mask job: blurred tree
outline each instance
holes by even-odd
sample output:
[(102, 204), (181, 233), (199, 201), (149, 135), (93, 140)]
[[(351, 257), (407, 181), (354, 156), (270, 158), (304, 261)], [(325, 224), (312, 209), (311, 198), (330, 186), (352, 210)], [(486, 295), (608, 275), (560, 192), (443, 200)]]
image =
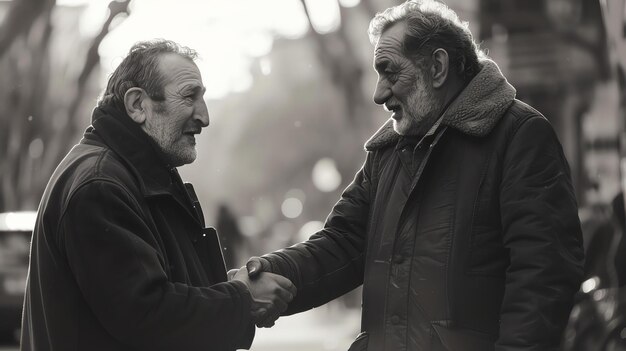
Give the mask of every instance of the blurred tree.
[(81, 8), (55, 6), (55, 1), (24, 0), (11, 2), (6, 10), (0, 33), (0, 154), (0, 211), (35, 209), (49, 177), (62, 157), (80, 136), (80, 129), (88, 124), (92, 101), (86, 101), (86, 97), (97, 93), (98, 85), (92, 73), (99, 65), (98, 45), (110, 30), (113, 19), (119, 15), (127, 15), (129, 1), (110, 1), (109, 14), (98, 35), (90, 39), (80, 38), (78, 28)]
[(35, 21), (43, 15), (47, 23), (46, 31), (49, 35), (50, 28), (49, 23), (51, 11), (55, 4), (55, 0), (24, 0), (20, 1), (12, 1), (5, 20), (0, 28), (0, 57), (4, 54), (16, 38), (29, 32)]
[(365, 99), (363, 95), (362, 86), (363, 67), (359, 63), (355, 49), (346, 25), (347, 18), (345, 9), (340, 5), (340, 20), (342, 24), (335, 32), (325, 34), (321, 34), (314, 30), (312, 25), (309, 11), (305, 0), (301, 0), (303, 7), (315, 40), (317, 53), (318, 58), (332, 82), (339, 90), (345, 101), (344, 106), (347, 119), (352, 122), (362, 113), (367, 111), (361, 108)]
[[(373, 18), (378, 11), (384, 10), (385, 7), (381, 8), (377, 8), (380, 6), (374, 4), (375, 0), (362, 0), (361, 2), (361, 6), (363, 6), (366, 11), (368, 18)], [(387, 4), (390, 6), (394, 5), (393, 3), (389, 3), (391, 4)]]
[[(370, 97), (375, 81), (375, 71), (371, 68), (373, 49), (367, 37), (368, 22), (376, 12), (401, 2), (397, 0), (363, 0), (355, 7), (339, 7), (340, 25), (335, 31), (322, 34), (314, 30), (306, 1), (300, 0), (308, 22), (309, 32), (304, 37), (294, 40), (284, 38), (275, 40), (272, 51), (258, 63), (271, 63), (271, 74), (253, 70), (254, 83), (250, 90), (242, 94), (230, 94), (211, 107), (213, 119), (206, 133), (211, 146), (199, 152), (197, 161), (183, 171), (196, 187), (207, 213), (217, 213), (216, 205), (211, 199), (218, 197), (226, 198), (237, 213), (255, 217), (259, 220), (258, 231), (266, 230), (273, 235), (271, 227), (284, 221), (294, 224), (296, 230), (308, 221), (323, 220), (343, 189), (351, 180), (363, 161), (363, 144), (389, 116), (383, 109), (374, 105)], [(312, 183), (311, 172), (316, 162), (325, 157), (333, 159), (341, 176), (341, 184), (337, 190), (330, 192), (320, 192)], [(281, 205), (289, 189), (301, 189), (306, 195), (303, 212), (297, 219), (285, 219), (281, 212)], [(212, 165), (207, 173), (207, 164)]]

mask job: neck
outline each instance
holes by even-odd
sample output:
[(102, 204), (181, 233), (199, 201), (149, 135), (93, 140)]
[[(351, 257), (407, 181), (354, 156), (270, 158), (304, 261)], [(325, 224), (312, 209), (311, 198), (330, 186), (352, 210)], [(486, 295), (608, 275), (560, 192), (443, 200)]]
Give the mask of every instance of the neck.
[(455, 76), (451, 76), (449, 81), (445, 89), (444, 96), (445, 106), (444, 111), (459, 95), (463, 91), (467, 84), (457, 77)]
[(415, 136), (419, 138), (424, 137), (440, 117), (446, 112), (448, 108), (451, 104), (460, 94), (463, 90), (465, 86), (454, 82), (450, 82), (453, 83), (449, 85), (446, 90), (442, 92), (441, 104), (437, 104), (441, 107), (435, 111), (437, 112), (427, 118), (427, 120), (422, 123), (421, 128), (417, 132)]

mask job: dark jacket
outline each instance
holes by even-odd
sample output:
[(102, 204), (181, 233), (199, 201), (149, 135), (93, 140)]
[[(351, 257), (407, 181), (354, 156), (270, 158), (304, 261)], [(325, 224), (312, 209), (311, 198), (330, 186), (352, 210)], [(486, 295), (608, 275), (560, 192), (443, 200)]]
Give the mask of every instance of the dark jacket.
[[(393, 201), (389, 194), (399, 169), (403, 167), (397, 146), (400, 138), (394, 131), (390, 120), (368, 141), (366, 161), (331, 212), (323, 229), (305, 242), (265, 256), (267, 268), (290, 278), (298, 287), (298, 295), (290, 305), (290, 314), (323, 304), (363, 284), (363, 330), (369, 333), (369, 351), (432, 350), (466, 351), (511, 350), (556, 350), (582, 276), (583, 252), (579, 219), (568, 166), (556, 135), (548, 121), (537, 111), (515, 98), (515, 90), (506, 81), (495, 64), (486, 60), (481, 71), (449, 106), (437, 131), (414, 151), (419, 163), (405, 200)], [(390, 220), (389, 211), (396, 212), (395, 223), (380, 223)]]
[(183, 184), (175, 168), (169, 168), (161, 160), (150, 138), (126, 115), (117, 116), (113, 110), (97, 108), (94, 112), (92, 127), (88, 128), (81, 142), (72, 149), (54, 172), (42, 198), (32, 239), (31, 258), (22, 325), (22, 350), (57, 350), (61, 351), (106, 350), (230, 350), (250, 347), (254, 332), (250, 314), (251, 297), (244, 284), (236, 281), (226, 282), (225, 268), (214, 230), (205, 228), (201, 210), (190, 185)]

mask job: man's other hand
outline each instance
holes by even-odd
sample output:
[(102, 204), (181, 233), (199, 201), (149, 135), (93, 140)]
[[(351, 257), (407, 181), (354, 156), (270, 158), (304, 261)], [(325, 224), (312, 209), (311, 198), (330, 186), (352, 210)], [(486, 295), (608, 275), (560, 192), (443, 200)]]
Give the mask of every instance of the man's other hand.
[(250, 279), (248, 271), (246, 267), (242, 267), (234, 276), (232, 279), (242, 281), (247, 286), (252, 298), (252, 309), (251, 313), (255, 322), (258, 327), (271, 327), (278, 318), (287, 308), (288, 304), (296, 294), (297, 290), (290, 280), (286, 278), (276, 274), (265, 272), (257, 272), (254, 279)]
[(269, 267), (269, 262), (266, 260), (262, 258), (258, 257), (252, 257), (246, 262), (246, 267), (249, 273), (249, 277), (254, 279), (256, 277), (262, 272), (266, 272), (270, 271)]

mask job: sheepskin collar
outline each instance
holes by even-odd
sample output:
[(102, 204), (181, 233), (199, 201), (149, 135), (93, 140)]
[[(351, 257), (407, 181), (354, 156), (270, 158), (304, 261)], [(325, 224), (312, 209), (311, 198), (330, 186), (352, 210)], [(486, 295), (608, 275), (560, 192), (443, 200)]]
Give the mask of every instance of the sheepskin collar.
[[(482, 69), (470, 82), (450, 105), (444, 113), (442, 124), (456, 129), (468, 135), (481, 137), (488, 135), (515, 99), (516, 90), (507, 81), (494, 61), (487, 59), (481, 61)], [(401, 136), (393, 130), (393, 122), (390, 118), (365, 144), (365, 149), (371, 151), (397, 142)]]

